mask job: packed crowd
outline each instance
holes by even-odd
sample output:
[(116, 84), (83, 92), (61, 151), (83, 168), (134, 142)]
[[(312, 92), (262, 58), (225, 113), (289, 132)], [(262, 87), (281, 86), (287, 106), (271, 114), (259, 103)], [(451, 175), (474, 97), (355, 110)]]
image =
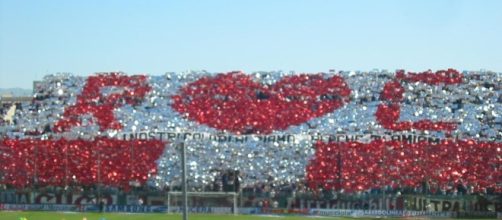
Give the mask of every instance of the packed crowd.
[[(384, 187), (418, 189), (422, 182), (427, 181), (438, 191), (452, 189), (459, 184), (473, 191), (502, 190), (502, 155), (501, 150), (502, 111), (501, 74), (490, 72), (458, 72), (454, 70), (414, 73), (378, 71), (366, 72), (333, 72), (322, 74), (303, 74), (272, 72), (214, 74), (205, 72), (170, 73), (160, 76), (127, 76), (119, 73), (99, 74), (87, 78), (64, 74), (49, 75), (38, 85), (32, 103), (21, 103), (16, 110), (14, 123), (0, 125), (5, 132), (2, 149), (2, 181), (19, 187), (32, 184), (61, 185), (73, 181), (88, 184), (98, 180), (108, 185), (126, 187), (134, 181), (160, 189), (178, 187), (180, 182), (180, 156), (174, 140), (163, 145), (148, 136), (146, 140), (128, 140), (145, 147), (136, 148), (120, 139), (122, 133), (163, 131), (226, 135), (295, 135), (294, 141), (266, 141), (252, 136), (246, 141), (224, 141), (205, 139), (186, 141), (190, 184), (196, 189), (216, 189), (215, 179), (222, 178), (222, 170), (239, 170), (240, 174), (226, 175), (227, 183), (240, 179), (239, 188), (263, 189), (280, 186), (300, 186), (315, 190), (319, 187), (351, 192), (360, 192)], [(441, 139), (456, 137), (460, 139), (441, 144), (438, 152), (434, 152), (434, 145), (414, 144), (406, 145), (383, 141), (367, 141), (356, 145), (335, 143), (325, 145), (309, 138), (313, 134), (381, 134), (408, 131)], [(424, 175), (430, 167), (438, 168), (438, 172)], [(100, 163), (94, 155), (103, 155), (105, 165)], [(340, 155), (341, 148), (352, 148), (345, 153)], [(416, 166), (417, 161), (425, 161), (424, 166)], [(443, 160), (452, 156), (457, 156), (457, 160)], [(142, 165), (135, 166), (127, 165), (135, 161)], [(391, 182), (390, 175), (397, 181)]]

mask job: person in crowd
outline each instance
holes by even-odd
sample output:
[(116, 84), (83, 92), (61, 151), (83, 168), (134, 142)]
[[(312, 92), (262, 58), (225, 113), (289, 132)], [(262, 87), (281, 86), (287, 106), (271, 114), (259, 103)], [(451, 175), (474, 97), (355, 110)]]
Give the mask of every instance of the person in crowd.
[(233, 183), (235, 191), (236, 192), (238, 192), (236, 193), (240, 192), (240, 181), (241, 183), (240, 178), (241, 178), (240, 175), (240, 171), (238, 170), (236, 170), (234, 176), (234, 185)]

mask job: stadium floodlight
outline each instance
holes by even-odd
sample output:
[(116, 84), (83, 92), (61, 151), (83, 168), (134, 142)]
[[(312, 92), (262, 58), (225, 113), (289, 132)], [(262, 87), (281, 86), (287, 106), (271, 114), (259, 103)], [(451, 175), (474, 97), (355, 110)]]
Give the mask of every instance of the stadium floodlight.
[(187, 220), (188, 218), (188, 214), (187, 195), (187, 186), (186, 175), (187, 177), (186, 170), (186, 155), (185, 144), (184, 142), (180, 142), (178, 145), (181, 151), (181, 163), (182, 169), (182, 193), (183, 203), (182, 201), (183, 220)]

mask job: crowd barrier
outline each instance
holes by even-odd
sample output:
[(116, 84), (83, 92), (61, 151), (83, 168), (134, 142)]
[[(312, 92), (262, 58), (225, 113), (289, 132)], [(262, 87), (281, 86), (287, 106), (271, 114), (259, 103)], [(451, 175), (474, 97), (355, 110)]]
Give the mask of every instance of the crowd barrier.
[[(463, 212), (419, 211), (397, 210), (364, 210), (342, 209), (287, 209), (249, 208), (238, 208), (238, 214), (265, 215), (300, 215), (315, 216), (338, 217), (394, 217), (398, 218), (401, 217), (405, 218), (414, 217), (441, 218), (502, 218), (502, 212)], [(178, 207), (139, 205), (105, 205), (101, 211), (99, 205), (74, 205), (52, 204), (0, 204), (0, 210), (7, 211), (46, 211), (69, 212), (113, 212), (136, 213), (180, 213), (182, 208)], [(231, 207), (190, 207), (188, 212), (193, 213), (228, 214), (234, 213)]]

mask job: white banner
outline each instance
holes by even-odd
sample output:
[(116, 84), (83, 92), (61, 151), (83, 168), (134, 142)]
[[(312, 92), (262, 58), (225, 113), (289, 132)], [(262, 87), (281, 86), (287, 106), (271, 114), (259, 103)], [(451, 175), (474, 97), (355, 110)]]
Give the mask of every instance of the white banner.
[(446, 218), (450, 218), (454, 216), (452, 212), (444, 212), (422, 211), (417, 211), (395, 210), (355, 210), (349, 209), (345, 210), (341, 209), (311, 209), (309, 214), (314, 215), (326, 216), (363, 217), (423, 217)]

